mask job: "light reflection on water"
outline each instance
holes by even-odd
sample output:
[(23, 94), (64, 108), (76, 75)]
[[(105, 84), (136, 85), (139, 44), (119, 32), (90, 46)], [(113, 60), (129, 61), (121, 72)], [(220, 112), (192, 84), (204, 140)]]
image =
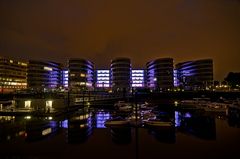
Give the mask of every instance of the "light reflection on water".
[[(103, 123), (114, 115), (112, 111), (106, 110), (95, 110), (93, 111), (83, 111), (66, 118), (55, 120), (58, 118), (52, 118), (52, 120), (48, 118), (39, 118), (31, 117), (31, 119), (27, 119), (24, 117), (0, 117), (0, 148), (5, 150), (10, 153), (10, 147), (14, 147), (25, 146), (40, 142), (44, 145), (50, 144), (56, 148), (65, 147), (68, 149), (68, 146), (73, 144), (86, 146), (91, 145), (92, 148), (96, 144), (101, 143), (100, 149), (107, 147), (110, 149), (115, 147), (117, 145), (125, 145), (126, 149), (132, 150), (131, 146), (135, 147), (136, 139), (142, 151), (137, 153), (152, 152), (153, 150), (148, 149), (156, 149), (155, 146), (162, 146), (158, 144), (165, 144), (164, 148), (168, 147), (167, 151), (171, 150), (176, 151), (176, 147), (186, 147), (186, 145), (192, 145), (193, 148), (199, 149), (199, 151), (195, 150), (194, 152), (200, 152), (201, 147), (203, 149), (214, 143), (220, 145), (216, 148), (221, 152), (225, 144), (231, 141), (233, 145), (240, 146), (239, 141), (236, 135), (240, 133), (240, 129), (236, 127), (234, 123), (239, 123), (239, 120), (232, 120), (232, 118), (222, 117), (196, 113), (192, 112), (182, 112), (178, 111), (159, 113), (157, 114), (162, 114), (167, 113), (174, 119), (175, 123), (174, 129), (169, 129), (165, 130), (156, 128), (139, 128), (137, 132), (134, 127), (106, 128)], [(203, 145), (196, 145), (200, 140)], [(161, 155), (158, 149), (155, 154)], [(234, 115), (234, 119), (238, 118), (238, 114), (236, 118)], [(30, 153), (25, 151), (21, 153)], [(169, 144), (173, 146), (169, 148)], [(121, 149), (126, 150), (122, 146)], [(220, 135), (221, 140), (218, 139)]]

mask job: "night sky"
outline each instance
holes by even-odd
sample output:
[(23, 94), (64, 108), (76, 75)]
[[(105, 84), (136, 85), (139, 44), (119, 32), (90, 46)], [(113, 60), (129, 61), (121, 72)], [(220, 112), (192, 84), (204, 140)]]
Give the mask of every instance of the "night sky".
[(143, 67), (147, 61), (157, 58), (166, 57), (174, 57), (175, 63), (189, 60), (207, 58), (214, 58), (214, 63), (215, 79), (223, 79), (229, 71), (240, 71), (240, 0), (0, 0), (0, 56), (13, 58), (51, 60), (64, 63), (71, 57), (86, 58), (93, 61), (97, 67), (108, 67), (112, 58), (122, 56), (130, 57), (134, 67)]

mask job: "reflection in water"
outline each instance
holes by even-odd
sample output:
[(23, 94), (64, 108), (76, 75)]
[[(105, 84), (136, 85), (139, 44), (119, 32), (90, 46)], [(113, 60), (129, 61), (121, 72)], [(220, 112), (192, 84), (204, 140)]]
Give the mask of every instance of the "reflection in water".
[(184, 133), (190, 134), (203, 139), (212, 140), (216, 140), (216, 127), (215, 118), (210, 116), (196, 115), (198, 114), (192, 115), (189, 113), (187, 113), (175, 112), (175, 124), (178, 128), (178, 130)]
[(131, 127), (111, 127), (110, 129), (112, 140), (114, 143), (119, 144), (127, 144), (131, 143), (131, 137), (132, 139), (131, 132)]
[(92, 133), (93, 129), (92, 130), (92, 125), (91, 114), (89, 113), (80, 113), (80, 114), (73, 117), (69, 119), (67, 123), (68, 125), (67, 132), (66, 137), (67, 135), (67, 142), (70, 143), (81, 143), (85, 142), (89, 138)]
[(26, 135), (26, 141), (33, 141), (40, 140), (52, 135), (55, 135), (59, 128), (58, 122), (54, 121), (52, 121), (41, 119), (31, 119), (26, 122), (26, 132), (25, 137)]
[(175, 111), (175, 127), (180, 127), (181, 125), (181, 120), (187, 118), (191, 118), (192, 116), (192, 114), (188, 112), (183, 112)]
[[(174, 124), (170, 124), (174, 121), (174, 117), (176, 118), (176, 113), (175, 116), (174, 116), (173, 112), (159, 112), (156, 120), (156, 124), (152, 125), (146, 125), (146, 126), (148, 129), (149, 134), (150, 134), (155, 137), (155, 138), (158, 142), (167, 143), (174, 143), (176, 142), (175, 127), (177, 125), (179, 124), (178, 122), (175, 126)], [(153, 121), (154, 123), (154, 120)]]
[(234, 127), (240, 127), (240, 110), (235, 108), (229, 108), (228, 111), (228, 122), (229, 126)]
[(109, 119), (110, 119), (110, 113), (109, 112), (101, 111), (97, 111), (96, 114), (95, 118), (96, 124), (96, 128), (106, 128), (104, 125), (105, 121)]
[(68, 120), (67, 119), (63, 121), (60, 121), (60, 127), (63, 128), (68, 128)]
[(0, 116), (0, 142), (6, 142), (10, 141), (19, 137), (25, 137), (25, 127), (23, 122), (19, 122), (17, 117), (13, 116)]
[(149, 127), (149, 129), (148, 129), (150, 134), (154, 136), (157, 141), (164, 143), (175, 143), (176, 141), (175, 128), (173, 127), (171, 127), (163, 129), (160, 127)]

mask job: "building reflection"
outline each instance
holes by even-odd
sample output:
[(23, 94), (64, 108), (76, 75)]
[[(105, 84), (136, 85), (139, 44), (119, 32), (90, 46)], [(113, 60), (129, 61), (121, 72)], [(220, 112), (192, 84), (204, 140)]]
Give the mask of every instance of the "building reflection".
[(193, 115), (189, 113), (175, 112), (175, 124), (180, 132), (193, 135), (194, 136), (202, 139), (209, 140), (216, 140), (216, 127), (215, 118), (210, 116), (207, 116), (196, 114)]
[(166, 126), (164, 125), (165, 121), (167, 123), (174, 121), (174, 112), (165, 112), (159, 111), (157, 115), (157, 119), (155, 120), (159, 121), (158, 120), (163, 122), (163, 125), (150, 126), (146, 126), (148, 129), (149, 134), (151, 134), (158, 142), (165, 143), (170, 143), (168, 144), (174, 143), (176, 142), (175, 125), (173, 125), (175, 124)]
[(27, 118), (25, 119), (29, 119), (26, 123), (26, 133), (25, 135), (26, 139), (24, 140), (29, 141), (35, 141), (45, 139), (51, 136), (56, 135), (56, 134), (59, 129), (59, 125), (57, 121), (53, 121), (51, 117), (47, 117), (43, 119), (35, 119)]
[(152, 128), (148, 128), (148, 132), (155, 137), (156, 140), (162, 143), (175, 143), (176, 141), (175, 129), (174, 127), (164, 128), (165, 129), (158, 127), (150, 127)]
[(240, 128), (240, 109), (230, 108), (228, 110), (228, 122), (229, 126), (233, 127), (237, 127)]
[(19, 117), (11, 116), (0, 116), (0, 143), (3, 142), (7, 142), (20, 137), (23, 138), (25, 137), (25, 127), (24, 122), (20, 122), (18, 118)]
[(131, 143), (132, 138), (131, 131), (131, 127), (110, 127), (111, 137), (113, 142), (117, 144), (127, 144)]
[(66, 132), (67, 142), (70, 143), (82, 143), (87, 141), (88, 139), (92, 134), (93, 130), (92, 125), (92, 121), (91, 114), (87, 112), (86, 113), (82, 112), (80, 113), (75, 114), (75, 116), (71, 118), (67, 121), (67, 134)]
[(109, 119), (110, 119), (111, 115), (110, 116), (110, 112), (102, 111), (100, 110), (95, 113), (95, 118), (96, 126), (94, 127), (99, 128), (106, 128), (104, 125), (105, 121)]

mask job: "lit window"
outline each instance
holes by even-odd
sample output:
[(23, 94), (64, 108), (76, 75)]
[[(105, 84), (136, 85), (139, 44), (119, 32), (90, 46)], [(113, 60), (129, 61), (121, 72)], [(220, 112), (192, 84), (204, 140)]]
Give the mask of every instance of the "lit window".
[(52, 129), (50, 128), (48, 128), (42, 131), (42, 135), (44, 136), (51, 133), (52, 131)]
[(49, 67), (46, 67), (45, 65), (44, 70), (48, 71), (52, 71), (53, 69)]
[(80, 77), (86, 77), (86, 74), (82, 74), (81, 72)]
[(27, 66), (27, 64), (25, 63), (21, 63), (22, 66)]
[(86, 83), (84, 82), (80, 82), (80, 85), (86, 85)]
[(46, 101), (46, 108), (49, 109), (47, 108), (52, 108), (52, 105), (53, 101), (49, 100), (50, 101)]
[(31, 101), (29, 100), (27, 101), (25, 101), (25, 108), (30, 108), (31, 106)]

